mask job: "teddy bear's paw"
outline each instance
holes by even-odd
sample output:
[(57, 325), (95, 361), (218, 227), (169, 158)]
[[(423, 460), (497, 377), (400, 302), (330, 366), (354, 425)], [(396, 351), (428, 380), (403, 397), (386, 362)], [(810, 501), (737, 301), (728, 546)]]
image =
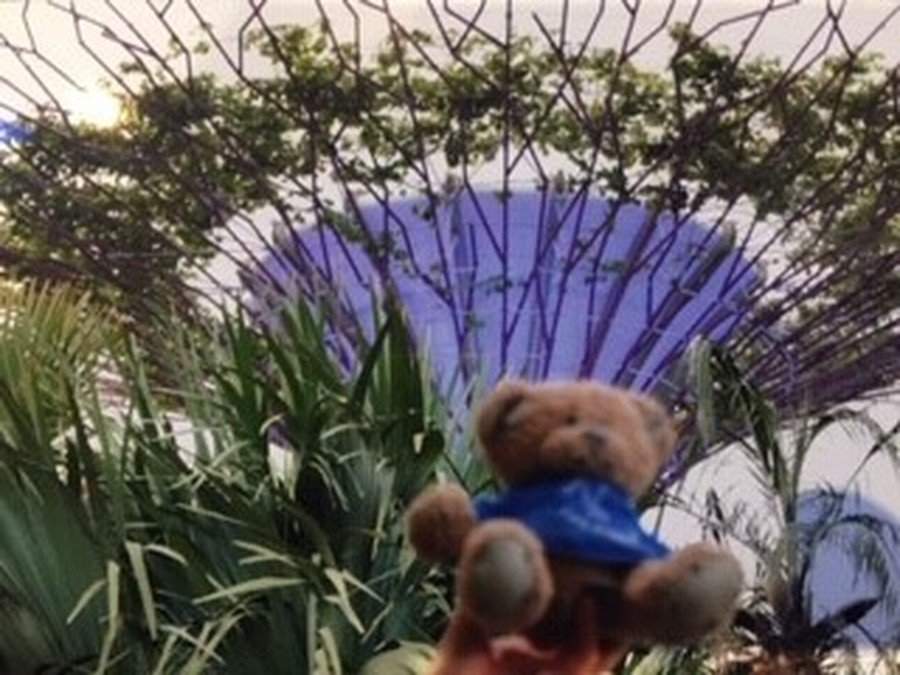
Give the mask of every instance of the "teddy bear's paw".
[(458, 485), (443, 485), (428, 490), (417, 497), (407, 512), (406, 521), (408, 536), (418, 555), (429, 562), (440, 563), (455, 563), (460, 556), (465, 539), (477, 524), (474, 508), (467, 493)]
[(624, 589), (630, 633), (637, 637), (668, 643), (692, 643), (729, 621), (742, 586), (742, 574), (739, 564), (732, 555), (716, 547), (706, 544), (695, 544), (680, 551), (668, 560), (645, 563), (631, 574)]
[(497, 519), (479, 526), (466, 541), (461, 561), (458, 585), (461, 608), (465, 611), (490, 635), (502, 635), (522, 631), (537, 622), (546, 610), (553, 593), (553, 583), (540, 541), (526, 528), (516, 521)]

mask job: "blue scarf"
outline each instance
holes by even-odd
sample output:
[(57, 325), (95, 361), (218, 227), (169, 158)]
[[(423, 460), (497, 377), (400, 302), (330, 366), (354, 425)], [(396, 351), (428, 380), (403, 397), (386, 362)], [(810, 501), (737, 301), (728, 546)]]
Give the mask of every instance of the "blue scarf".
[(635, 564), (646, 560), (666, 557), (671, 552), (661, 541), (641, 528), (636, 510), (628, 493), (617, 486), (591, 477), (550, 481), (509, 489), (499, 495), (481, 496), (475, 499), (475, 508), (479, 519), (508, 518), (520, 521), (532, 530), (543, 543), (546, 551), (553, 556), (604, 564)]

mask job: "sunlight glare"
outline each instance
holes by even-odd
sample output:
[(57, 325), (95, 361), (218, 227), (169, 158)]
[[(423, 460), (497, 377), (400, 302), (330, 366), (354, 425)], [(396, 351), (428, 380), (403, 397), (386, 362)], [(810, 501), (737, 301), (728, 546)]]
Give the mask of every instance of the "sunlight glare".
[(112, 127), (119, 122), (122, 112), (121, 104), (117, 99), (107, 92), (100, 90), (84, 90), (75, 92), (66, 98), (63, 106), (66, 110), (72, 122), (91, 124), (98, 127)]

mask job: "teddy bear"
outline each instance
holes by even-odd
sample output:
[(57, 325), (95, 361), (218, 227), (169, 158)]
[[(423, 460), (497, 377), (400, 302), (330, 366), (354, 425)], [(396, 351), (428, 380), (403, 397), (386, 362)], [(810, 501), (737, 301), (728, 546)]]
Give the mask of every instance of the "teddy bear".
[(729, 621), (742, 585), (741, 567), (731, 553), (708, 543), (696, 543), (674, 552), (640, 526), (634, 504), (651, 486), (676, 449), (677, 435), (672, 419), (655, 398), (589, 381), (532, 383), (507, 379), (481, 405), (476, 418), (476, 439), (493, 473), (504, 487), (498, 494), (472, 500), (460, 486), (444, 485), (426, 490), (411, 504), (406, 516), (407, 534), (418, 556), (429, 562), (457, 565), (456, 606), (440, 646), (436, 675), (453, 673), (538, 672), (537, 667), (505, 670), (476, 666), (490, 662), (500, 645), (517, 644), (557, 665), (539, 672), (598, 672), (589, 666), (560, 666), (572, 654), (622, 654), (622, 645), (691, 644)]

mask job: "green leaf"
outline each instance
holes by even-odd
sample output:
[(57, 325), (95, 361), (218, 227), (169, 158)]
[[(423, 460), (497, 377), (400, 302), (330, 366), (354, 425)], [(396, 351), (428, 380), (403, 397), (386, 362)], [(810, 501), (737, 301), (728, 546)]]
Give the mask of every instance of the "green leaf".
[(264, 593), (272, 590), (295, 587), (303, 584), (303, 580), (296, 578), (272, 577), (260, 577), (223, 588), (212, 593), (197, 598), (193, 601), (199, 605), (226, 598), (235, 601), (243, 595)]
[(107, 630), (104, 638), (99, 660), (95, 673), (99, 675), (107, 671), (116, 639), (120, 628), (122, 618), (120, 614), (120, 588), (121, 568), (115, 561), (108, 561), (107, 566), (106, 586), (107, 590)]
[(157, 640), (158, 626), (152, 589), (144, 558), (144, 549), (141, 544), (134, 542), (126, 542), (125, 547), (138, 588), (145, 619), (152, 639)]
[(67, 624), (72, 624), (82, 611), (90, 602), (94, 598), (103, 590), (107, 583), (107, 579), (99, 579), (85, 590), (79, 599), (72, 611), (66, 619)]
[(712, 365), (712, 344), (707, 340), (699, 338), (693, 341), (688, 350), (689, 377), (696, 393), (697, 403), (696, 420), (702, 443), (706, 445), (712, 443), (716, 435), (716, 398)]
[(345, 574), (335, 569), (325, 569), (324, 573), (326, 577), (331, 583), (333, 587), (337, 592), (336, 595), (326, 595), (325, 599), (336, 604), (340, 609), (342, 613), (347, 620), (359, 634), (363, 634), (365, 629), (358, 615), (351, 604), (349, 593), (346, 582)]

